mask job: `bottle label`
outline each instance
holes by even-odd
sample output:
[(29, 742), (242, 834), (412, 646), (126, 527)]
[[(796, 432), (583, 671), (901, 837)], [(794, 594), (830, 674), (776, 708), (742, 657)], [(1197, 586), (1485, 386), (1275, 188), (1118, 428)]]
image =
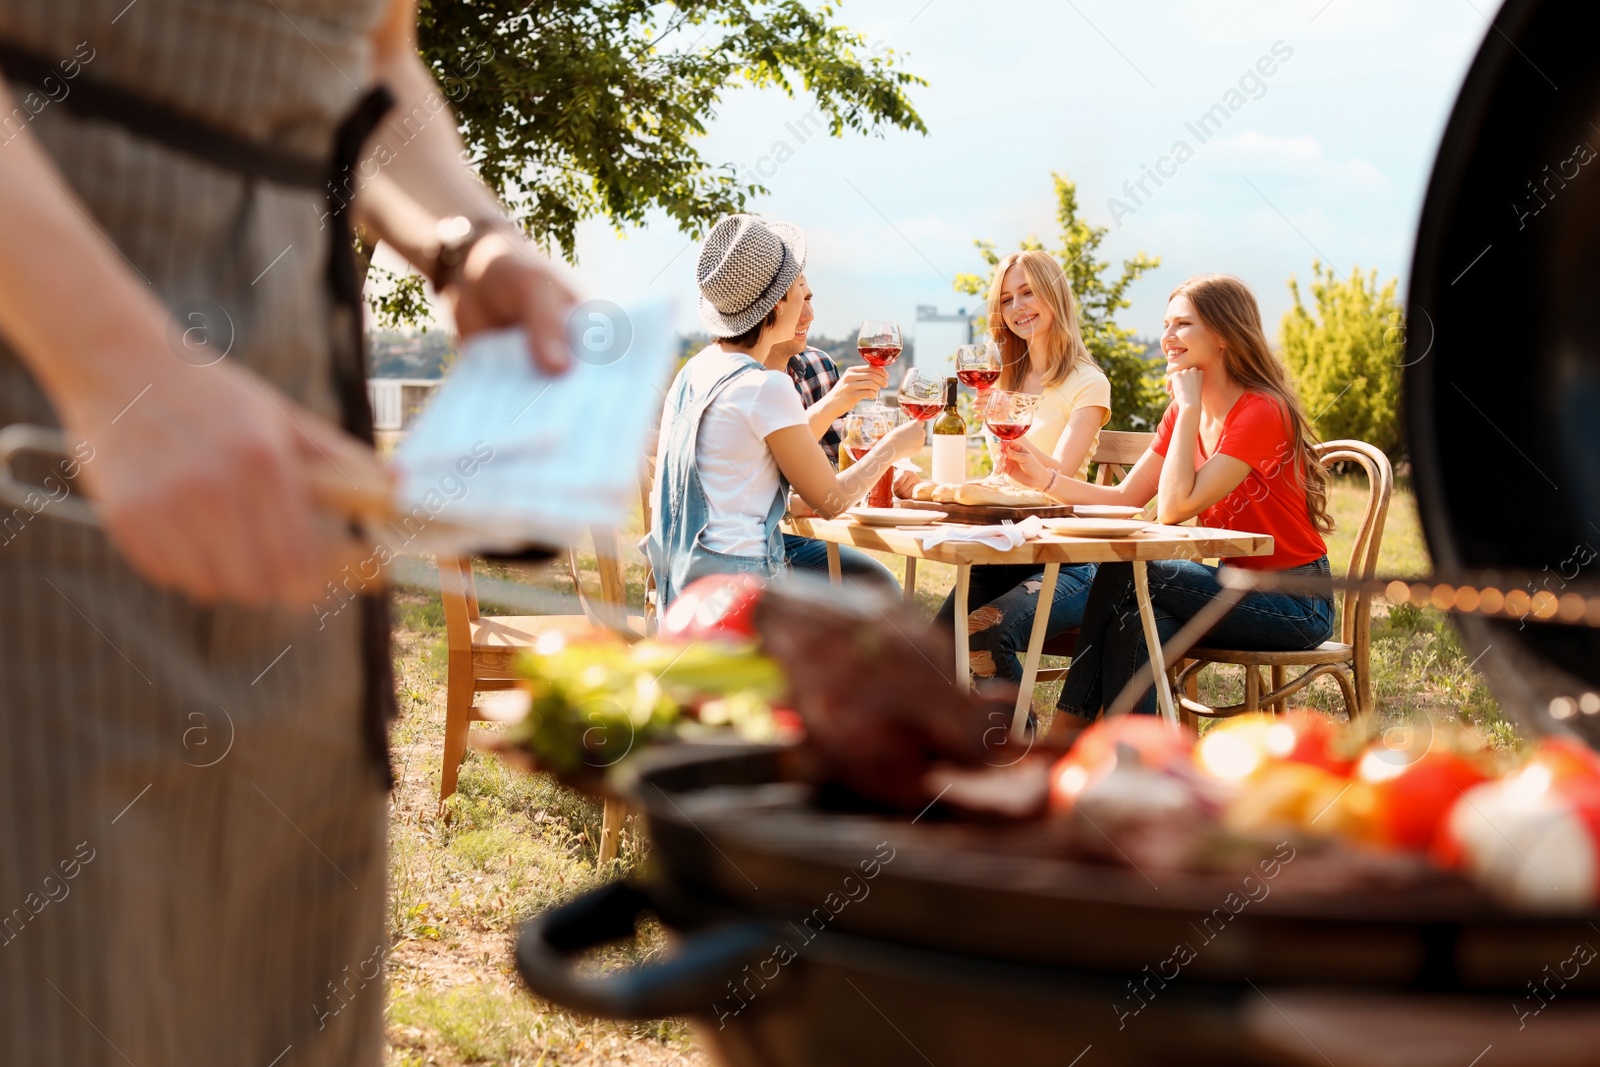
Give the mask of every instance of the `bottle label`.
[(959, 484), (966, 482), (966, 439), (964, 435), (948, 434), (932, 434), (932, 481), (944, 484)]

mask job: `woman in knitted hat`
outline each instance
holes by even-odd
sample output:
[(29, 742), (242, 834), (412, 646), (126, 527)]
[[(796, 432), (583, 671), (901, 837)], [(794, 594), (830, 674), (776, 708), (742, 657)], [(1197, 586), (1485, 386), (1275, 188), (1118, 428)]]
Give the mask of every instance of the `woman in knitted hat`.
[(669, 390), (662, 424), (653, 495), (652, 526), (647, 546), (663, 610), (692, 580), (709, 574), (748, 573), (771, 579), (787, 567), (780, 524), (790, 488), (819, 515), (831, 518), (856, 503), (895, 461), (912, 456), (924, 443), (920, 423), (899, 425), (845, 472), (837, 473), (809, 428), (806, 412), (785, 370), (787, 355), (774, 345), (793, 338), (804, 303), (805, 238), (795, 226), (738, 213), (720, 219), (704, 243), (697, 264), (700, 320), (716, 340), (684, 365)]

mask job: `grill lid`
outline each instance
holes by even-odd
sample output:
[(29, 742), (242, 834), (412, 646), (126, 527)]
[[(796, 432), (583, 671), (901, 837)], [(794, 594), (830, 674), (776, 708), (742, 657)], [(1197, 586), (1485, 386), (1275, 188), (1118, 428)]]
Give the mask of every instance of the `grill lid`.
[[(1600, 583), (1600, 242), (1600, 65), (1593, 61), (1593, 42), (1600, 37), (1600, 6), (1575, 0), (1508, 0), (1494, 21), (1466, 78), (1441, 144), (1420, 223), (1410, 284), (1404, 376), (1408, 444), (1425, 535), (1439, 574), (1445, 577), (1479, 571), (1520, 572), (1512, 587), (1533, 593), (1594, 595)], [(1537, 621), (1457, 615), (1465, 643), (1509, 716), (1538, 733), (1573, 733), (1594, 748), (1600, 740), (1600, 695), (1600, 663), (1600, 628)]]

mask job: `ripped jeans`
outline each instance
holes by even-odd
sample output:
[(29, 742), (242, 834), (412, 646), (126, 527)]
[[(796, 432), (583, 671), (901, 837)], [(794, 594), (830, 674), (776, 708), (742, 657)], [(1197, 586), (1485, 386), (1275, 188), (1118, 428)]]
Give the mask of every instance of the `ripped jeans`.
[[(1057, 709), (1093, 721), (1148, 660), (1130, 563), (1102, 563), (1085, 607), (1075, 656), (1057, 704)], [(1332, 636), (1333, 610), (1331, 598), (1274, 592), (1250, 592), (1203, 636), (1206, 644), (1254, 651), (1297, 651), (1315, 648)], [(1149, 589), (1159, 638), (1164, 645), (1221, 591), (1216, 567), (1189, 560), (1165, 560), (1148, 564)], [(1287, 569), (1284, 574), (1330, 574), (1326, 555), (1315, 562)], [(1136, 713), (1156, 714), (1155, 688), (1149, 684), (1132, 710)]]
[[(968, 631), (971, 668), (979, 683), (991, 677), (1020, 684), (1023, 660), (1036, 612), (1044, 567), (1034, 564), (972, 566), (970, 574)], [(1096, 571), (1095, 563), (1061, 566), (1049, 618), (1047, 637), (1053, 637), (1080, 626)], [(953, 627), (954, 595), (950, 594), (935, 617), (935, 623)]]

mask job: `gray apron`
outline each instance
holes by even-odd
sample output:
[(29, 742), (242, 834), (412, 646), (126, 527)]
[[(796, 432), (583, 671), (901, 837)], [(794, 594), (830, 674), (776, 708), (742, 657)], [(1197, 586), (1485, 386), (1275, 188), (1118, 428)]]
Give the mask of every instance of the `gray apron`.
[[(378, 1064), (383, 1046), (386, 765), (376, 762), (382, 682), (372, 640), (381, 613), (354, 604), (330, 614), (325, 603), (281, 611), (199, 606), (143, 583), (96, 531), (17, 513), (0, 516), (0, 1064), (236, 1064)], [(382, 0), (183, 2), (179, 0), (21, 0), (0, 7), (0, 39), (57, 65), (56, 99), (12, 84), (25, 117), (0, 129), (3, 142), (23, 120), (53, 158), (95, 224), (183, 323), (199, 308), (228, 355), (312, 410), (359, 430), (350, 398), (355, 331), (347, 292), (331, 292), (329, 265), (346, 217), (331, 216), (319, 192), (185, 153), (129, 123), (73, 113), (71, 93), (101, 85), (285, 158), (329, 160), (339, 126), (370, 82), (369, 34), (382, 14)], [(56, 423), (48, 401), (19, 361), (0, 345), (0, 423)]]

